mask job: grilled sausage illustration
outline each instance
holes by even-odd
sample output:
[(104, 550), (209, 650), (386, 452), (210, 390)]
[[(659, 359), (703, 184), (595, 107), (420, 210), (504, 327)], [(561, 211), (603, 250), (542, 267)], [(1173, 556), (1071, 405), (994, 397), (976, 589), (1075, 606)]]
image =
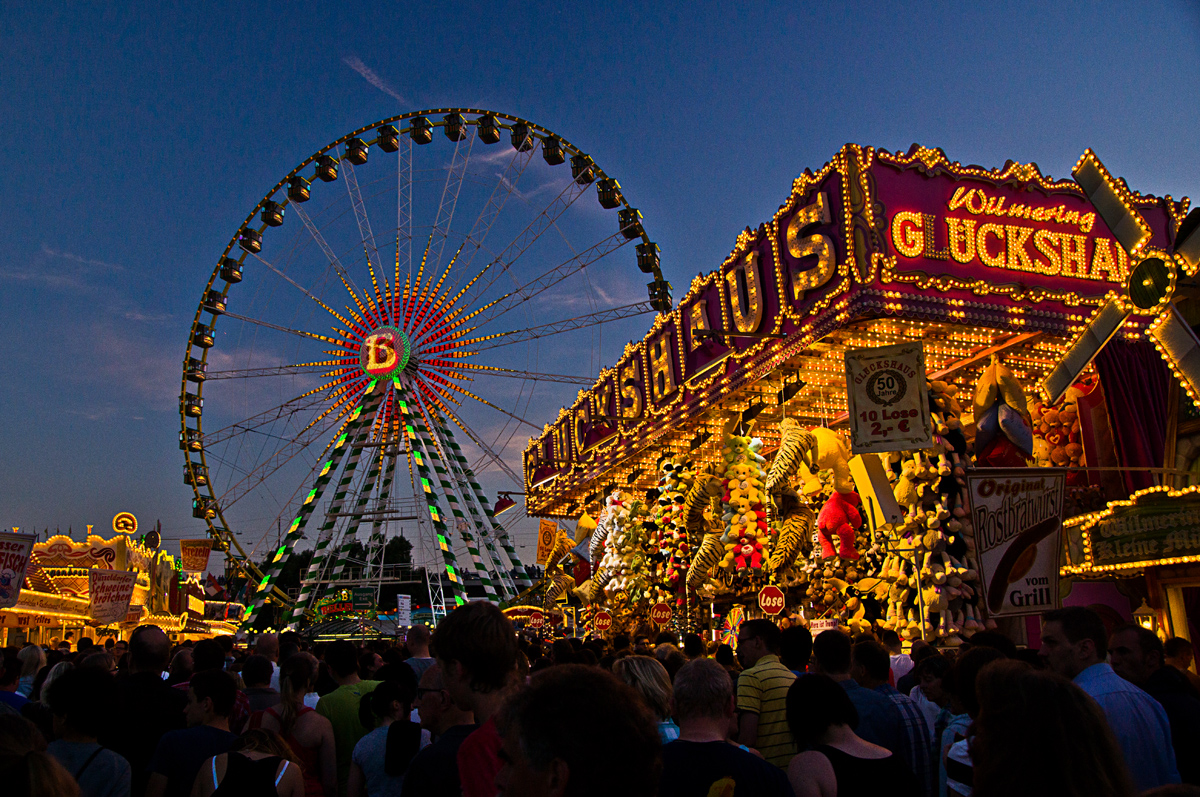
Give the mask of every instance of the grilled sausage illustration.
[(998, 611), (1002, 604), (1009, 585), (1029, 572), (1036, 557), (1036, 547), (1039, 542), (1054, 533), (1060, 527), (1061, 521), (1058, 517), (1051, 517), (1018, 534), (1001, 559), (993, 576), (988, 595), (988, 608), (993, 612)]

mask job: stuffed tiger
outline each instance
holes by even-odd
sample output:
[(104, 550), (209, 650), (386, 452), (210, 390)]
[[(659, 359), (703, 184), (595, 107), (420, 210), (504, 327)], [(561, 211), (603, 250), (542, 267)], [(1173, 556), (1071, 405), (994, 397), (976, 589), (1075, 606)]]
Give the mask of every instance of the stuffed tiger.
[(769, 557), (769, 565), (772, 571), (777, 572), (791, 565), (798, 554), (805, 548), (811, 545), (812, 536), (815, 520), (812, 510), (803, 505), (799, 505), (781, 523), (780, 532)]
[(804, 454), (816, 448), (816, 438), (809, 432), (805, 431), (794, 418), (784, 418), (779, 426), (781, 436), (780, 445), (764, 481), (767, 494), (775, 492), (779, 485), (786, 485), (791, 476), (796, 472), (803, 459)]
[(705, 525), (702, 541), (697, 552), (690, 565), (686, 579), (687, 586), (691, 589), (697, 589), (705, 583), (709, 576), (711, 570), (720, 563), (725, 551), (725, 545), (722, 541), (723, 527), (719, 522), (713, 522)]
[(709, 469), (696, 474), (691, 486), (686, 495), (683, 502), (683, 515), (685, 526), (694, 545), (699, 535), (703, 533), (705, 521), (704, 516), (705, 509), (709, 507), (712, 499), (721, 495), (722, 487), (720, 480)]
[(546, 562), (546, 579), (551, 582), (544, 597), (544, 606), (548, 611), (573, 581), (573, 577), (562, 570), (560, 562), (571, 550), (574, 545), (573, 539), (559, 528), (556, 532), (555, 540)]
[(614, 575), (614, 569), (604, 563), (608, 556), (607, 548), (610, 535), (615, 527), (614, 519), (620, 498), (620, 491), (614, 491), (606, 500), (606, 505), (599, 515), (596, 528), (593, 532), (589, 544), (589, 559), (592, 570), (592, 577), (572, 591), (585, 604), (595, 603), (602, 596), (604, 588)]
[(553, 572), (547, 571), (546, 578), (551, 582), (547, 589), (544, 600), (544, 608), (547, 612), (552, 608), (557, 600), (574, 582), (574, 578), (570, 574), (559, 569)]

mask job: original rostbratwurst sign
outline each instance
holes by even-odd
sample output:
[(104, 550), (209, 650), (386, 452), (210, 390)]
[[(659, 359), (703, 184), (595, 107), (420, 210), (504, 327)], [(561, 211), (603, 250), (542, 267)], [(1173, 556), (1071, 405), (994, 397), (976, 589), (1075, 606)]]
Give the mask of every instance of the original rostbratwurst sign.
[(1060, 539), (1066, 471), (1051, 468), (1025, 469), (978, 468), (967, 475), (971, 517), (987, 608), (992, 617), (1038, 614), (1058, 607), (1060, 603), (1058, 586)]

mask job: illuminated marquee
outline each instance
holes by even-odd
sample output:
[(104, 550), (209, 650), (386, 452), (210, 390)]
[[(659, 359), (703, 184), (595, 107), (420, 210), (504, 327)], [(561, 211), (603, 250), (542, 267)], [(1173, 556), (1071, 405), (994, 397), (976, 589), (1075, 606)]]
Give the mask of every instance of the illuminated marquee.
[[(1112, 290), (1121, 290), (1127, 280), (1128, 258), (1074, 181), (1049, 179), (1033, 164), (1007, 163), (1003, 169), (991, 170), (951, 162), (942, 151), (915, 146), (904, 154), (847, 145), (818, 172), (806, 171), (793, 182), (791, 195), (769, 222), (743, 231), (720, 268), (696, 278), (673, 311), (658, 316), (643, 339), (627, 345), (621, 357), (532, 441), (524, 452), (527, 499), (532, 514), (578, 514), (583, 507), (566, 503), (566, 494), (585, 488), (594, 493), (599, 475), (631, 485), (637, 477), (629, 465), (617, 467), (686, 419), (705, 412), (730, 393), (770, 372), (772, 368), (854, 319), (910, 312), (989, 327), (1067, 334)], [(1151, 245), (1167, 247), (1188, 203), (1135, 194), (1132, 201), (1151, 228)]]
[[(1072, 207), (1063, 202), (1054, 203), (1023, 198), (1025, 202), (1010, 202), (1007, 194), (959, 185), (938, 214), (916, 210), (896, 210), (889, 224), (889, 237), (900, 269), (916, 260), (936, 260), (986, 268), (1107, 283), (1109, 287), (1121, 287), (1128, 279), (1129, 261), (1122, 247), (1105, 230), (1103, 235), (1096, 226), (1096, 212)], [(996, 275), (998, 281), (1017, 275)], [(1069, 204), (1084, 204), (1080, 198)]]

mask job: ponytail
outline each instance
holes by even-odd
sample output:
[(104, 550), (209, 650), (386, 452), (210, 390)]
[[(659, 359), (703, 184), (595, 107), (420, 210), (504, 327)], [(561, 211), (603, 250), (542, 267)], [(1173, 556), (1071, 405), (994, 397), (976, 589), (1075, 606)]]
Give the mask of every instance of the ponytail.
[(364, 727), (370, 729), (376, 727), (380, 721), (392, 715), (392, 702), (399, 702), (401, 707), (401, 715), (392, 719), (406, 719), (411, 708), (412, 698), (400, 684), (394, 681), (381, 681), (373, 691), (362, 696), (359, 706), (359, 715), (360, 721)]
[(318, 666), (316, 659), (308, 653), (298, 652), (288, 657), (281, 668), (280, 677), (280, 734), (285, 737), (289, 736), (299, 715), (304, 699), (315, 679)]

